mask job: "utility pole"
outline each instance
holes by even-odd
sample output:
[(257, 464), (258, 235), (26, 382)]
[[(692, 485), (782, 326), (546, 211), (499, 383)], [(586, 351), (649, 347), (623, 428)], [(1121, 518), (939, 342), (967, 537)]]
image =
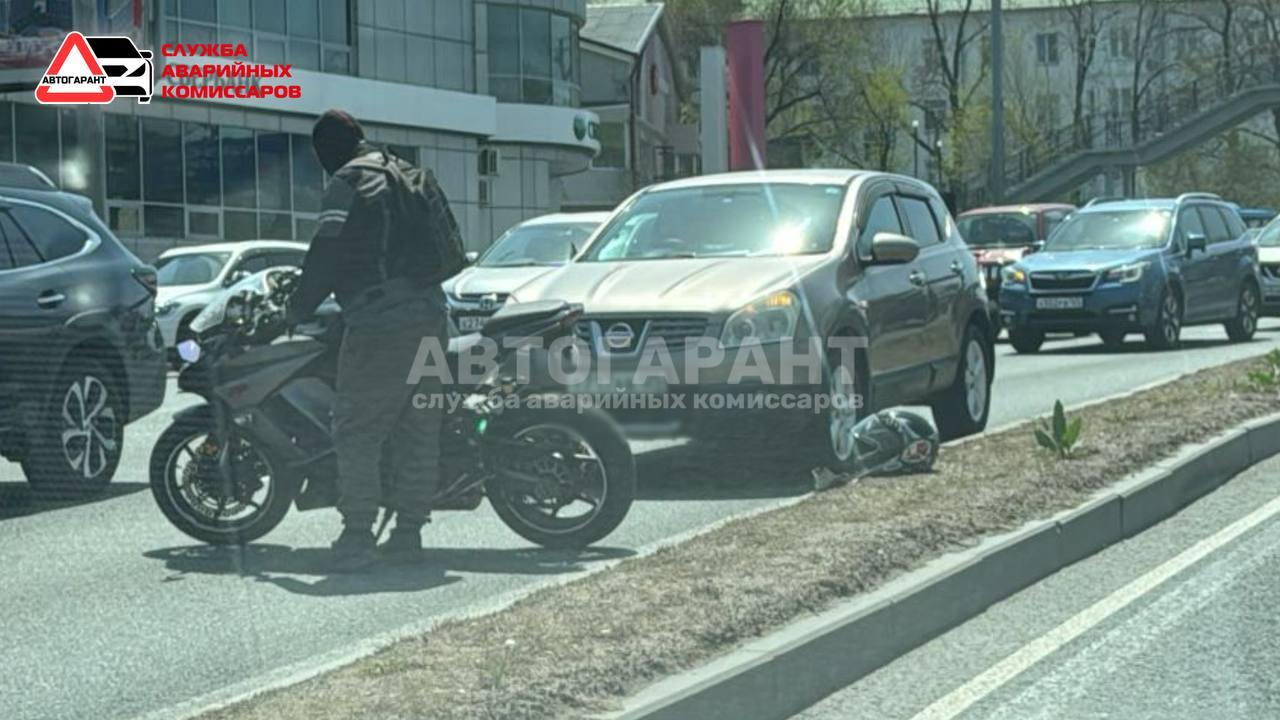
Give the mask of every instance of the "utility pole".
[(992, 204), (1003, 201), (1004, 189), (1004, 168), (1005, 142), (1003, 83), (1004, 49), (1002, 0), (991, 0), (991, 15), (990, 24), (991, 38), (990, 47), (992, 70), (992, 129), (991, 172), (989, 185)]

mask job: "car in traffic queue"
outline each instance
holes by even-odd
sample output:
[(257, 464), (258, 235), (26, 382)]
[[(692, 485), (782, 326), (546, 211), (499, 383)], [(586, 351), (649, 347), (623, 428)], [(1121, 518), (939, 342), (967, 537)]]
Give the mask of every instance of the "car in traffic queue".
[(1001, 273), (1005, 267), (1038, 250), (1057, 226), (1076, 209), (1075, 205), (1056, 203), (1045, 203), (1014, 206), (996, 206), (972, 209), (960, 214), (956, 219), (960, 234), (973, 252), (985, 277), (994, 320), (999, 325), (998, 301)]
[(1236, 208), (1241, 218), (1249, 229), (1259, 229), (1269, 224), (1277, 215), (1275, 210), (1267, 208), (1245, 208), (1236, 206)]
[(156, 314), (166, 348), (172, 359), (178, 343), (190, 336), (189, 324), (215, 297), (244, 278), (271, 267), (284, 266), (301, 267), (308, 247), (305, 243), (273, 240), (247, 240), (241, 241), (184, 246), (170, 249), (160, 255), (156, 263), (159, 286)]
[[(587, 390), (682, 395), (758, 396), (768, 422), (760, 423), (760, 412), (722, 412), (690, 406), (661, 409), (662, 417), (680, 422), (679, 432), (704, 440), (728, 440), (766, 428), (777, 447), (804, 448), (806, 459), (838, 468), (856, 458), (849, 429), (871, 410), (903, 404), (931, 404), (942, 437), (953, 438), (979, 432), (986, 426), (994, 367), (993, 336), (982, 276), (936, 189), (916, 179), (879, 172), (810, 169), (718, 174), (674, 181), (645, 188), (623, 204), (574, 261), (516, 288), (508, 303), (557, 298), (586, 306), (576, 333), (594, 359), (606, 358), (611, 372), (603, 388), (586, 381)], [(643, 377), (634, 372), (654, 353), (670, 352), (674, 368), (705, 348), (717, 355), (695, 377)], [(799, 389), (831, 399), (854, 397), (855, 402), (831, 402), (819, 412), (764, 401)], [(786, 357), (816, 355), (821, 373), (797, 372), (786, 385)], [(757, 357), (769, 372), (752, 380), (735, 380), (739, 364)], [(833, 347), (852, 339), (854, 350), (835, 352)]]
[(95, 214), (88, 198), (27, 181), (22, 186), (0, 186), (0, 456), (19, 463), (31, 488), (59, 496), (79, 496), (101, 490), (111, 481), (124, 451), (124, 426), (155, 410), (164, 399), (165, 365), (161, 336), (153, 315), (157, 288), (156, 271), (125, 248)]
[(511, 227), (468, 267), (445, 283), (443, 287), (449, 306), (450, 320), (454, 330), (462, 334), (477, 332), (488, 318), (501, 307), (513, 289), (566, 263), (583, 248), (593, 232), (609, 217), (609, 212), (552, 213), (530, 219)]
[(1257, 247), (1259, 266), (1259, 276), (1262, 293), (1262, 314), (1269, 316), (1280, 316), (1280, 218), (1275, 218), (1259, 232), (1254, 241)]
[(1142, 333), (1151, 349), (1169, 349), (1178, 346), (1183, 326), (1222, 323), (1232, 341), (1247, 341), (1256, 331), (1261, 302), (1257, 248), (1248, 237), (1244, 223), (1232, 206), (1209, 193), (1187, 193), (1173, 199), (1112, 200), (1094, 201), (1072, 214), (1050, 238), (1043, 250), (1004, 269), (999, 306), (1014, 349), (1022, 354), (1039, 351), (1047, 333), (1097, 333), (1108, 348), (1120, 348), (1129, 333)]

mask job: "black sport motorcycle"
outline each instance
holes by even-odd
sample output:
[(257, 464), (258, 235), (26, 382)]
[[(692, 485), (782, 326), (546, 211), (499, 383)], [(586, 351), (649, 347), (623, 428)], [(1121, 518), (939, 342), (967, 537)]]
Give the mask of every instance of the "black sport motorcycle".
[[(287, 335), (282, 312), (298, 278), (296, 270), (276, 269), (254, 275), (207, 308), (191, 325), (195, 337), (178, 349), (187, 363), (178, 376), (179, 389), (202, 396), (206, 402), (180, 411), (157, 442), (150, 460), (150, 485), (160, 509), (177, 528), (193, 538), (212, 544), (249, 543), (271, 531), (295, 504), (301, 511), (335, 505), (337, 466), (330, 425), (341, 317), (335, 306), (322, 307), (317, 320)], [(565, 303), (542, 302), (508, 307), (487, 322), (482, 333), (502, 347), (496, 365), (477, 385), (445, 387), (462, 399), (442, 422), (439, 489), (432, 510), (475, 510), (486, 496), (499, 517), (521, 537), (548, 548), (580, 548), (603, 539), (623, 521), (635, 496), (635, 461), (617, 423), (598, 410), (531, 407), (530, 397), (565, 391), (546, 373), (547, 348), (555, 338), (570, 336), (583, 308)], [(455, 379), (459, 348), (479, 336), (451, 340), (448, 354)], [(526, 377), (517, 377), (515, 354), (531, 352)]]

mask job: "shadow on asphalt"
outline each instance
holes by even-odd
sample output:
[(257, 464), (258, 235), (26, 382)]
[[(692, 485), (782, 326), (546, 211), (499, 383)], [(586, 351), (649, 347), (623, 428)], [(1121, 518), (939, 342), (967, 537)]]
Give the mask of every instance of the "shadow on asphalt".
[(812, 490), (813, 482), (810, 471), (801, 467), (794, 461), (778, 459), (776, 446), (771, 446), (756, 437), (738, 444), (730, 443), (707, 444), (692, 442), (686, 445), (644, 453), (636, 458), (638, 481), (637, 495), (639, 500), (673, 501), (690, 501), (781, 498), (801, 495)]
[[(1118, 350), (1109, 349), (1100, 342), (1093, 344), (1079, 346), (1055, 348), (1050, 345), (1044, 347), (1036, 354), (1045, 355), (1140, 355), (1156, 353), (1163, 353), (1169, 351), (1157, 351), (1148, 349), (1139, 337), (1135, 335), (1133, 339), (1129, 340)], [(1204, 350), (1217, 348), (1229, 345), (1246, 345), (1258, 343), (1257, 339), (1244, 343), (1235, 343), (1225, 337), (1221, 340), (1201, 339), (1182, 340), (1178, 350)]]
[(243, 547), (183, 546), (147, 551), (145, 557), (164, 562), (166, 568), (176, 574), (165, 578), (165, 582), (182, 581), (185, 575), (238, 575), (269, 583), (299, 595), (330, 596), (423, 591), (460, 581), (461, 577), (447, 572), (524, 575), (553, 575), (583, 571), (587, 563), (627, 558), (634, 555), (634, 551), (621, 548), (595, 547), (580, 551), (564, 551), (533, 548), (494, 549), (428, 548), (421, 565), (376, 565), (357, 573), (335, 574), (330, 573), (330, 557), (328, 548), (295, 548), (272, 544), (252, 544)]
[(110, 485), (102, 492), (87, 497), (74, 499), (51, 499), (33, 491), (25, 482), (0, 482), (0, 521), (99, 502), (146, 490), (149, 484), (141, 483), (118, 482)]

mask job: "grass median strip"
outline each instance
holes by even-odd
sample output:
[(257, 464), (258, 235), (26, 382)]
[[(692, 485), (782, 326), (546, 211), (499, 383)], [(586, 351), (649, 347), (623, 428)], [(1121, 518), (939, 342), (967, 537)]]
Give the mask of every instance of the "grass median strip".
[(1227, 429), (1277, 410), (1277, 391), (1244, 381), (1264, 364), (1255, 358), (1203, 371), (1129, 397), (1088, 407), (1071, 414), (1082, 422), (1078, 453), (1066, 460), (1038, 446), (1031, 422), (944, 450), (933, 474), (872, 479), (815, 495), (794, 505), (732, 523), (683, 543), (570, 583), (539, 591), (496, 614), (448, 623), (419, 638), (406, 640), (344, 668), (209, 714), (204, 720), (395, 718), (532, 718), (582, 715), (611, 707), (620, 698), (661, 677), (693, 667), (766, 632), (880, 584), (939, 555), (1072, 506), (1099, 489), (1171, 455), (1187, 443), (1202, 442)]

